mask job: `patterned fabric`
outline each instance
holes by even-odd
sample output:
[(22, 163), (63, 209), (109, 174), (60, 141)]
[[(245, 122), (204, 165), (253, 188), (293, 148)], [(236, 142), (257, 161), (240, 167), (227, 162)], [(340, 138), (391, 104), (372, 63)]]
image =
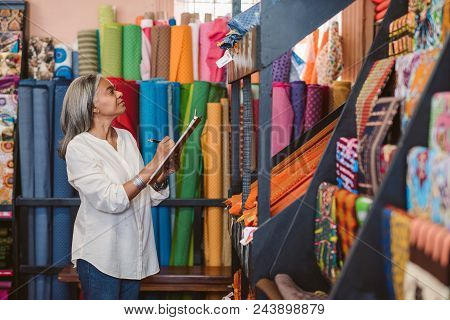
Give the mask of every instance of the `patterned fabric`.
[(409, 250), (410, 228), (411, 218), (402, 210), (396, 208), (391, 211), (390, 229), (392, 265), (393, 285), (396, 299), (400, 300), (404, 299), (403, 284), (404, 283), (405, 269), (407, 263), (409, 259)]
[(17, 118), (17, 102), (18, 104), (17, 95), (15, 94), (0, 94), (0, 114), (2, 117), (6, 115), (7, 116), (12, 117), (15, 121)]
[(381, 151), (382, 145), (392, 125), (394, 117), (397, 113), (400, 102), (400, 100), (393, 98), (380, 98), (372, 111), (367, 123), (366, 124), (364, 134), (359, 143), (358, 161), (360, 165), (359, 169), (358, 182), (360, 191), (371, 196), (376, 193), (382, 181), (383, 175), (381, 174), (380, 161)]
[(20, 75), (21, 69), (21, 53), (9, 53), (3, 52), (1, 53), (0, 54), (0, 77), (8, 76), (13, 75)]
[(356, 214), (358, 222), (359, 225), (363, 225), (373, 204), (373, 200), (371, 198), (364, 196), (360, 196), (356, 199), (355, 206)]
[(381, 233), (382, 237), (381, 239), (381, 243), (383, 251), (384, 259), (383, 258), (384, 271), (386, 278), (386, 283), (388, 294), (390, 299), (395, 299), (395, 294), (393, 284), (392, 266), (391, 247), (391, 229), (390, 225), (391, 219), (391, 209), (388, 208), (383, 210), (381, 221), (382, 232)]
[(20, 79), (18, 75), (12, 75), (10, 76), (5, 76), (0, 78), (0, 93), (3, 94), (15, 94), (17, 93), (17, 89), (19, 82)]
[(342, 259), (345, 259), (349, 251), (355, 237), (356, 237), (358, 228), (358, 222), (356, 217), (355, 206), (355, 202), (358, 196), (344, 189), (341, 189), (334, 193), (335, 201), (335, 215), (337, 219), (337, 229), (341, 245), (342, 253)]
[(292, 50), (291, 61), (290, 78), (290, 82), (300, 81), (301, 77), (301, 75), (305, 66), (305, 62), (293, 51)]
[(394, 56), (403, 54), (408, 53), (413, 51), (413, 39), (416, 22), (415, 19), (415, 15), (413, 12), (409, 12), (409, 13), (391, 22), (389, 26), (389, 56)]
[(315, 232), (314, 246), (315, 256), (319, 267), (324, 277), (332, 283), (336, 282), (342, 263), (340, 256), (340, 252), (338, 246), (338, 238), (336, 220), (332, 207), (335, 206), (334, 199), (334, 195), (338, 188), (338, 187), (325, 182), (324, 182), (319, 185), (317, 196), (317, 207), (315, 219)]
[(380, 164), (380, 175), (381, 179), (384, 177), (388, 170), (393, 159), (396, 149), (397, 151), (397, 146), (395, 145), (387, 144), (382, 146), (380, 154), (380, 160), (379, 158)]
[(77, 38), (78, 40), (79, 62), (79, 75), (81, 76), (91, 74), (96, 74), (98, 70), (98, 53), (97, 34), (96, 30), (83, 30), (78, 32)]
[(365, 126), (373, 107), (382, 91), (391, 73), (395, 60), (395, 59), (391, 57), (385, 59), (376, 61), (373, 65), (356, 101), (356, 106), (355, 110), (356, 114), (357, 139), (360, 140), (364, 132)]
[(441, 42), (444, 43), (447, 36), (450, 32), (450, 0), (446, 0), (443, 8), (442, 21), (442, 25)]
[(289, 81), (290, 72), (291, 64), (291, 50), (290, 50), (283, 54), (274, 61), (273, 62), (273, 82), (279, 82), (288, 83)]
[(169, 79), (170, 59), (171, 30), (169, 26), (154, 26), (151, 31), (151, 48), (152, 52), (151, 59), (151, 77), (154, 78), (155, 77)]
[(433, 222), (444, 225), (450, 230), (450, 153), (437, 153), (431, 161), (431, 218)]
[(395, 92), (395, 97), (400, 99), (404, 99), (408, 96), (411, 79), (413, 78), (415, 71), (420, 61), (421, 57), (421, 52), (414, 52), (409, 54), (404, 55), (397, 58), (395, 64), (395, 69), (397, 77)]
[(450, 153), (450, 92), (441, 92), (433, 95), (431, 105), (430, 119), (429, 134), (429, 148), (433, 150)]
[[(321, 85), (326, 85), (331, 86), (334, 80), (335, 80), (341, 75), (343, 68), (342, 43), (339, 34), (339, 26), (337, 21), (333, 21), (330, 27), (329, 32), (329, 38), (328, 42), (325, 46), (326, 54), (319, 53), (316, 64), (317, 76), (317, 83)], [(326, 61), (319, 61), (323, 59)], [(326, 58), (320, 58), (324, 56)]]
[(305, 115), (304, 126), (304, 130), (306, 131), (312, 128), (321, 118), (323, 114), (324, 106), (326, 106), (328, 91), (328, 87), (324, 86), (316, 85), (307, 85), (307, 94)]
[(7, 9), (3, 9), (5, 10), (0, 10), (0, 32), (11, 31), (19, 31), (22, 29), (23, 19), (23, 11), (14, 9), (11, 10)]
[(0, 52), (4, 52), (17, 53), (21, 52), (22, 48), (22, 32), (20, 31), (13, 31), (9, 32), (4, 32), (0, 33)]
[(427, 6), (418, 14), (417, 19), (418, 19), (417, 24), (414, 35), (414, 50), (426, 49), (441, 46), (442, 21), (443, 11), (445, 0), (431, 0)]
[(421, 216), (428, 217), (430, 213), (430, 207), (431, 201), (430, 197), (431, 193), (431, 181), (430, 177), (431, 173), (431, 159), (434, 155), (434, 151), (428, 150), (426, 147), (416, 146), (409, 151), (407, 158), (407, 166), (408, 164), (406, 181), (407, 185), (407, 208), (409, 213), (415, 216)]
[(0, 204), (12, 204), (13, 188), (13, 181), (14, 163), (13, 158), (14, 142), (10, 142), (0, 141)]
[(303, 130), (304, 115), (305, 111), (306, 103), (306, 86), (305, 82), (301, 81), (290, 82), (291, 88), (291, 98), (290, 96), (292, 107), (294, 114), (293, 126), (294, 126), (293, 138), (296, 139), (302, 134)]
[(358, 193), (357, 188), (358, 160), (358, 144), (356, 138), (348, 138), (342, 137), (337, 141), (336, 148), (336, 174), (338, 187), (342, 188), (354, 193)]
[(318, 45), (319, 31), (317, 28), (312, 34), (308, 35), (306, 39), (307, 45), (307, 51), (306, 55), (304, 73), (303, 71), (302, 80), (307, 84), (316, 84), (317, 80), (313, 78), (313, 73), (315, 73), (315, 63), (317, 58), (318, 52)]
[(72, 49), (67, 46), (63, 44), (59, 44), (55, 46), (55, 53), (54, 51), (55, 59), (55, 77), (63, 78), (71, 80), (73, 76), (72, 71)]
[(28, 51), (29, 59), (29, 75), (35, 79), (40, 80), (49, 80), (53, 78), (55, 60), (54, 62), (54, 48), (53, 39), (50, 37), (38, 37), (34, 36), (36, 37), (31, 37)]
[(0, 137), (0, 141), (13, 141), (14, 137), (14, 125), (15, 121), (14, 118), (7, 114), (0, 113), (0, 132), (1, 136)]

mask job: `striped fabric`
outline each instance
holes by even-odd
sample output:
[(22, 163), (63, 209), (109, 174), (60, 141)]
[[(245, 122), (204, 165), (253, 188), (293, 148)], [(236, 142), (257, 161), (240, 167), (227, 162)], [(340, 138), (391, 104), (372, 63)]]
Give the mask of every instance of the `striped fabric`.
[(96, 30), (85, 30), (79, 31), (77, 37), (78, 41), (79, 59), (79, 74), (80, 76), (97, 73), (98, 67), (98, 54), (97, 41)]

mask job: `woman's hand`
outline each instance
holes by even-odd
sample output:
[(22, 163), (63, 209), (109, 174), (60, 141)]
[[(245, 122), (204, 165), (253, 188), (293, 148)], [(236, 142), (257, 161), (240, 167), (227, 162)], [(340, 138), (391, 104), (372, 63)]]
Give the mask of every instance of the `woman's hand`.
[[(156, 169), (169, 153), (171, 149), (175, 146), (175, 142), (171, 138), (166, 136), (158, 145), (154, 158), (148, 163), (144, 169), (150, 176)], [(164, 171), (157, 177), (157, 182), (161, 183), (171, 174), (177, 171), (179, 167), (179, 156), (176, 152), (170, 160), (168, 164), (164, 167)]]

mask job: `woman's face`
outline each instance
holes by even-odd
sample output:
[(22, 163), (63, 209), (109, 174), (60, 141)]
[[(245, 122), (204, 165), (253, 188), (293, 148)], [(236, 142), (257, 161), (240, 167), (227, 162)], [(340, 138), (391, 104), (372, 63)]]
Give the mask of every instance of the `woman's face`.
[(115, 118), (125, 112), (125, 104), (122, 98), (123, 96), (122, 92), (116, 90), (113, 84), (105, 78), (101, 78), (97, 89), (95, 103), (94, 114), (98, 116), (111, 117)]

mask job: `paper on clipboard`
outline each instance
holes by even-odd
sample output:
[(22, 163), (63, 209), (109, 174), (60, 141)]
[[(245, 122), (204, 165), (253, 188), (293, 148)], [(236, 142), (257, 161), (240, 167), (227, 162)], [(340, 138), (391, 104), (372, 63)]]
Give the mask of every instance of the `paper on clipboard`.
[(178, 151), (182, 151), (181, 150), (187, 140), (201, 121), (202, 117), (197, 117), (199, 116), (194, 115), (193, 119), (192, 119), (187, 128), (183, 133), (176, 143), (174, 147), (170, 150), (168, 154), (160, 164), (154, 172), (150, 178), (148, 184), (155, 182), (156, 178), (162, 173), (163, 169), (168, 163), (173, 154), (174, 154)]

